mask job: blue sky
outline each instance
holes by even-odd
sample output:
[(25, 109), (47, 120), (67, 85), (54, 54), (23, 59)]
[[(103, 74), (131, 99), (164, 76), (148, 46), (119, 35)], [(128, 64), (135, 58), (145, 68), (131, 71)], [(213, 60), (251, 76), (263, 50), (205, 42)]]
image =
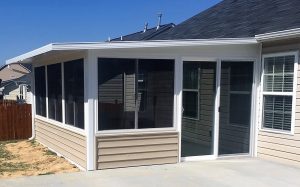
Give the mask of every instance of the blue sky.
[(32, 0), (0, 0), (0, 65), (4, 64), (6, 59), (19, 55), (52, 42), (76, 42), (103, 41), (110, 37), (116, 37), (137, 31), (142, 30), (145, 22), (149, 22), (149, 27), (155, 26), (157, 22), (157, 12), (163, 12), (163, 23), (168, 23), (172, 22), (177, 24), (219, 2), (221, 0), (124, 0)]

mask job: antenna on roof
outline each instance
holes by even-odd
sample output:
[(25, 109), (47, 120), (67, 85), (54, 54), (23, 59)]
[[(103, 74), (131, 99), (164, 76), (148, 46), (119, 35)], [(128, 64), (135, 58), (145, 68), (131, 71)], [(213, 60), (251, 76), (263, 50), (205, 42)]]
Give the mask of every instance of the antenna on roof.
[(146, 22), (144, 26), (144, 28), (143, 32), (145, 33), (148, 29), (148, 22)]
[(158, 22), (156, 30), (158, 30), (160, 28), (161, 24), (162, 16), (163, 14), (162, 13), (158, 13)]

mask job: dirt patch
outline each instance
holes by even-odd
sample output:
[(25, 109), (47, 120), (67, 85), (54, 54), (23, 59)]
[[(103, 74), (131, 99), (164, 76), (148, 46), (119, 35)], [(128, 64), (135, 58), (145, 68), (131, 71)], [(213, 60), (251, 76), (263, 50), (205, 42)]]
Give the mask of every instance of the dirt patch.
[(29, 176), (44, 175), (58, 173), (76, 172), (80, 170), (75, 166), (71, 164), (63, 158), (59, 157), (54, 153), (35, 141), (17, 141), (13, 142), (0, 142), (0, 178), (11, 178), (23, 176)]

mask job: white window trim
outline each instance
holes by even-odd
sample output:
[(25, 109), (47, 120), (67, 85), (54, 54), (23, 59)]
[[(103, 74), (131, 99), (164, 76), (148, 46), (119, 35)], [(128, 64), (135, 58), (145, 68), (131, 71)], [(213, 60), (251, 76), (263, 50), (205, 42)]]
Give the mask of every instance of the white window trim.
[[(294, 135), (295, 131), (295, 124), (296, 118), (295, 120), (296, 110), (297, 89), (298, 71), (299, 55), (299, 51), (293, 51), (291, 52), (272, 53), (268, 54), (262, 55), (262, 69), (261, 80), (260, 107), (261, 117), (260, 121), (259, 130), (265, 132), (276, 133), (283, 134)], [(294, 68), (293, 87), (293, 92), (285, 92), (287, 93), (281, 92), (265, 92), (263, 91), (264, 87), (264, 67), (265, 59), (271, 57), (279, 57), (282, 56), (295, 56)], [(285, 96), (292, 96), (292, 111), (291, 126), (291, 131), (272, 129), (263, 127), (263, 97), (264, 95)]]
[[(98, 97), (99, 93), (97, 88), (97, 97), (95, 107), (96, 107), (95, 114), (96, 112), (96, 117), (95, 130), (96, 128), (95, 136), (104, 135), (108, 135), (129, 134), (145, 133), (166, 132), (176, 132), (177, 130), (177, 126), (178, 122), (176, 119), (177, 105), (176, 107), (177, 100), (177, 96), (176, 92), (177, 86), (178, 86), (176, 81), (178, 76), (176, 73), (178, 68), (177, 59), (174, 57), (131, 57), (124, 57), (125, 59), (142, 60), (154, 59), (161, 60), (159, 59), (168, 60), (173, 60), (174, 62), (174, 83), (173, 108), (173, 116), (172, 127), (153, 128), (141, 129), (127, 129), (107, 130), (99, 130), (98, 126), (99, 122), (98, 109), (99, 111), (98, 101)], [(122, 57), (111, 57), (97, 56), (97, 72), (99, 75), (98, 68), (99, 64), (98, 60), (102, 58), (118, 58), (122, 59)], [(97, 76), (97, 86), (98, 84), (98, 74)]]

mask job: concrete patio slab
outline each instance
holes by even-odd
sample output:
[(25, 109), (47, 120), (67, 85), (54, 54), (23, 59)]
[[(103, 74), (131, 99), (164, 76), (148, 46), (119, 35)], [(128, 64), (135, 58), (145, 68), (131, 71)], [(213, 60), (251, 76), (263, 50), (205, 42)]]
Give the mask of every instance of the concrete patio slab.
[(61, 186), (66, 187), (73, 186), (78, 187), (101, 186), (101, 187), (112, 186), (121, 187), (119, 186), (130, 187), (140, 186), (147, 187), (159, 187), (163, 186), (182, 187), (196, 186), (211, 187), (284, 187), (300, 187), (300, 168), (280, 164), (258, 159), (244, 158), (242, 159), (230, 159), (209, 161), (191, 162), (187, 162), (179, 164), (154, 166), (137, 167), (87, 172), (41, 176), (4, 180), (0, 180), (0, 187), (28, 187), (59, 187)]

